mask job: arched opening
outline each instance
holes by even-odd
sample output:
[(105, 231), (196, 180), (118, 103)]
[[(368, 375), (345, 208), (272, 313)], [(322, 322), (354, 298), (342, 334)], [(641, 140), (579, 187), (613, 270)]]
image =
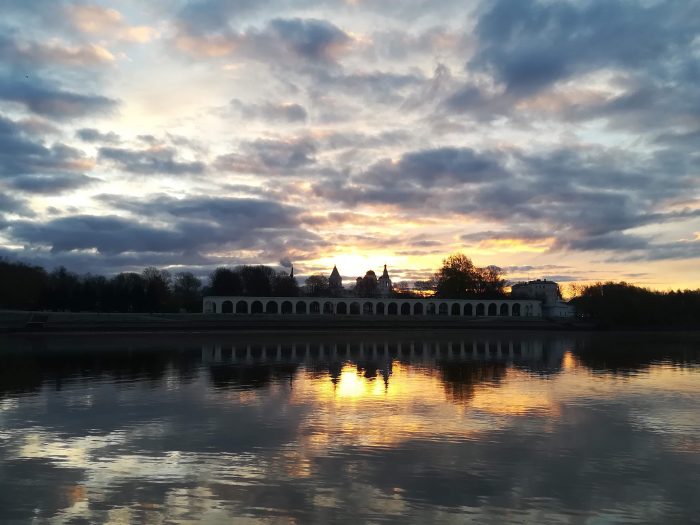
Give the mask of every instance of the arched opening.
[(366, 315), (372, 315), (373, 313), (373, 304), (370, 302), (365, 302), (363, 305), (363, 314)]
[(385, 313), (385, 304), (381, 302), (376, 304), (376, 314), (379, 315), (384, 315)]
[(223, 301), (221, 309), (222, 313), (233, 313), (233, 302), (228, 300), (224, 301)]
[(479, 303), (476, 307), (476, 316), (484, 316), (485, 314), (485, 307), (483, 303)]
[(293, 306), (291, 302), (289, 301), (284, 301), (281, 306), (281, 313), (284, 314), (289, 314), (293, 313)]
[(216, 303), (210, 301), (205, 303), (205, 313), (215, 313), (217, 312)]
[(356, 302), (354, 302), (350, 304), (350, 314), (355, 315), (359, 315), (360, 313), (360, 304)]
[(414, 306), (413, 311), (414, 315), (421, 315), (424, 313), (423, 304), (419, 302), (418, 302), (414, 304)]
[(521, 307), (520, 303), (514, 303), (512, 307), (512, 316), (520, 316), (521, 314)]
[(467, 304), (466, 304), (464, 308), (464, 315), (467, 316), (473, 316), (473, 307), (471, 303)]
[(278, 304), (274, 301), (269, 301), (266, 306), (266, 313), (269, 314), (277, 314), (278, 312)]
[(429, 302), (427, 311), (428, 315), (435, 315), (436, 313), (436, 307), (435, 303), (430, 303)]
[(336, 313), (339, 314), (343, 314), (343, 315), (347, 314), (347, 304), (343, 302), (341, 302), (336, 305)]
[(318, 301), (314, 301), (309, 305), (309, 310), (311, 314), (319, 314), (320, 312), (320, 304)]
[(402, 303), (401, 306), (401, 315), (410, 315), (411, 313), (411, 307), (410, 303)]
[(327, 302), (324, 303), (323, 308), (323, 313), (326, 314), (333, 314), (334, 312), (333, 303), (327, 301)]
[(397, 315), (398, 311), (398, 307), (397, 303), (392, 302), (390, 303), (389, 303), (387, 307), (387, 311), (388, 315)]
[(454, 315), (459, 316), (460, 314), (460, 306), (458, 303), (454, 303), (451, 307), (451, 315)]
[(262, 302), (258, 301), (254, 301), (251, 306), (251, 313), (256, 314), (262, 313), (263, 311), (263, 307)]
[(306, 314), (307, 310), (307, 307), (306, 302), (302, 301), (298, 301), (296, 305), (296, 313), (299, 314)]
[(502, 316), (508, 316), (508, 307), (507, 303), (503, 303), (500, 307), (500, 311), (499, 315)]
[(448, 313), (448, 307), (447, 303), (440, 303), (439, 308), (439, 315), (447, 315)]
[(247, 314), (248, 312), (248, 305), (246, 301), (241, 300), (236, 303), (236, 313), (239, 314)]
[(495, 303), (491, 303), (488, 308), (488, 315), (491, 316), (496, 316), (497, 314), (497, 306)]

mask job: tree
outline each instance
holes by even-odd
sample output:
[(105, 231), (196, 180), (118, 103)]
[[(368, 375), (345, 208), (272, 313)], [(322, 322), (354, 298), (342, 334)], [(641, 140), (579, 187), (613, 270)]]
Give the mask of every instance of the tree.
[(304, 281), (308, 291), (308, 295), (316, 297), (327, 296), (329, 295), (329, 283), (328, 278), (321, 274), (318, 274), (310, 276)]
[(49, 308), (60, 311), (68, 311), (77, 309), (76, 301), (79, 295), (80, 283), (78, 276), (71, 272), (67, 271), (65, 267), (61, 266), (49, 274), (48, 281), (47, 299)]
[(277, 275), (273, 284), (273, 295), (279, 297), (297, 297), (299, 294), (299, 288), (296, 279), (283, 272)]
[(264, 297), (272, 296), (273, 282), (276, 275), (275, 270), (267, 266), (262, 265), (250, 266), (245, 265), (238, 268), (237, 269), (242, 281), (245, 295), (249, 296)]
[(479, 280), (479, 274), (471, 259), (464, 255), (459, 253), (448, 256), (443, 262), (442, 266), (435, 275), (436, 287), (436, 295), (440, 297), (449, 298), (465, 298), (477, 295)]
[(224, 267), (218, 267), (210, 274), (209, 279), (210, 295), (231, 296), (236, 296), (243, 295), (243, 282), (239, 273), (240, 272)]
[(13, 308), (25, 310), (30, 310), (44, 307), (48, 283), (48, 275), (43, 268), (19, 262), (13, 262), (0, 258), (0, 308)]
[(200, 291), (202, 282), (190, 272), (180, 272), (175, 275), (173, 282), (173, 297), (176, 307), (179, 311), (192, 312), (200, 311), (201, 305), (201, 295)]
[(141, 275), (131, 272), (125, 272), (114, 276), (109, 282), (109, 295), (108, 308), (110, 311), (123, 312), (142, 312), (146, 310), (145, 299), (145, 282)]
[(436, 293), (439, 297), (450, 298), (468, 298), (473, 297), (496, 298), (505, 296), (505, 279), (503, 279), (502, 270), (496, 266), (490, 266), (483, 268), (479, 268), (474, 265), (470, 258), (463, 254), (452, 254), (444, 260), (442, 266), (434, 276)]
[(492, 265), (484, 268), (478, 269), (479, 280), (480, 296), (487, 298), (498, 298), (505, 297), (505, 286), (506, 282), (503, 277), (503, 273), (500, 267)]
[(154, 267), (148, 267), (143, 270), (142, 276), (144, 284), (146, 312), (161, 312), (169, 310), (171, 297), (171, 285), (172, 283), (170, 273), (165, 270), (160, 270)]

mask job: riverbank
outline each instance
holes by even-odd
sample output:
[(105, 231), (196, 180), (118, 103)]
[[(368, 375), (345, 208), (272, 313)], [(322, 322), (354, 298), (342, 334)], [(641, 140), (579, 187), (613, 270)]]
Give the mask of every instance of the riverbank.
[(132, 313), (89, 313), (2, 311), (0, 315), (0, 332), (9, 333), (100, 332), (192, 332), (217, 331), (369, 330), (481, 329), (516, 330), (585, 330), (596, 329), (595, 325), (578, 321), (554, 321), (541, 318), (422, 316), (376, 316), (338, 315), (330, 317), (326, 315), (265, 314), (240, 316), (216, 314)]

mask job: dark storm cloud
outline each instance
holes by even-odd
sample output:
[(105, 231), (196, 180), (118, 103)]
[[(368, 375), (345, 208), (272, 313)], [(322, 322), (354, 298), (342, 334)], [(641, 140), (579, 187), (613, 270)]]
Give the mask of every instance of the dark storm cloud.
[(660, 59), (673, 59), (675, 54), (686, 50), (699, 31), (696, 21), (700, 15), (700, 7), (695, 3), (681, 0), (650, 4), (620, 0), (595, 0), (588, 2), (546, 2), (538, 0), (499, 0), (485, 4), (487, 10), (479, 20), (476, 27), (478, 47), (475, 57), (468, 63), (471, 69), (488, 71), (511, 92), (525, 95), (537, 91), (574, 74), (611, 66), (630, 70), (651, 67)]
[(55, 84), (37, 77), (27, 78), (23, 75), (13, 76), (6, 74), (0, 74), (0, 99), (21, 104), (30, 112), (54, 119), (63, 120), (81, 117), (93, 114), (102, 114), (109, 113), (115, 110), (118, 104), (116, 100), (101, 95), (85, 94), (64, 90)]
[(57, 194), (73, 190), (99, 182), (101, 180), (96, 178), (77, 173), (61, 173), (48, 175), (40, 174), (34, 174), (18, 176), (7, 180), (6, 182), (11, 188), (28, 193), (50, 194)]
[(305, 108), (299, 104), (293, 103), (287, 104), (267, 102), (256, 104), (249, 104), (237, 99), (231, 101), (232, 107), (245, 119), (258, 119), (273, 122), (286, 122), (290, 123), (305, 122), (308, 116)]
[(239, 152), (225, 155), (218, 157), (215, 164), (218, 169), (235, 172), (257, 174), (279, 174), (283, 175), (292, 173), (304, 167), (312, 165), (316, 162), (315, 155), (317, 148), (315, 142), (310, 139), (303, 137), (286, 141), (269, 139), (260, 139), (243, 143)]
[(0, 176), (10, 177), (29, 174), (62, 171), (79, 171), (85, 169), (88, 162), (83, 152), (74, 148), (58, 143), (48, 147), (33, 139), (30, 134), (25, 133), (24, 128), (21, 124), (0, 116)]
[(479, 183), (503, 178), (507, 174), (494, 155), (487, 153), (479, 153), (469, 148), (444, 147), (435, 149), (404, 153), (398, 162), (388, 160), (380, 161), (368, 169), (366, 179), (379, 185), (412, 184), (424, 188), (466, 183)]
[[(646, 225), (686, 221), (700, 216), (700, 209), (662, 211), (665, 200), (682, 197), (692, 191), (696, 184), (691, 165), (660, 152), (642, 155), (598, 147), (589, 147), (576, 150), (558, 149), (540, 154), (519, 152), (495, 153), (477, 153), (467, 148), (443, 148), (405, 153), (396, 161), (382, 160), (348, 179), (331, 178), (314, 186), (316, 195), (331, 201), (339, 201), (352, 206), (360, 204), (389, 204), (404, 209), (429, 210), (433, 213), (454, 213), (468, 215), (474, 220), (484, 220), (517, 225), (501, 231), (489, 231), (466, 234), (460, 238), (466, 242), (511, 238), (540, 242), (553, 239), (552, 249), (576, 251), (643, 252), (656, 253), (657, 239), (652, 235), (643, 236), (630, 231)], [(693, 251), (685, 246), (667, 252), (680, 256)]]
[[(192, 254), (211, 249), (279, 250), (279, 254), (290, 246), (310, 248), (321, 240), (301, 228), (297, 216), (300, 210), (271, 201), (248, 199), (194, 197), (180, 200), (162, 196), (151, 200), (131, 201), (115, 196), (102, 196), (101, 200), (114, 208), (131, 211), (139, 220), (115, 215), (102, 216), (80, 215), (56, 218), (44, 222), (14, 221), (5, 224), (5, 233), (18, 242), (50, 247), (52, 253), (95, 249), (102, 257), (128, 253), (152, 253), (171, 254), (163, 260), (173, 260), (176, 254)], [(169, 226), (154, 226), (166, 220)]]
[(138, 150), (110, 147), (100, 147), (99, 152), (100, 158), (111, 161), (120, 168), (128, 172), (139, 174), (202, 174), (206, 168), (205, 163), (198, 161), (187, 162), (176, 160), (176, 149), (167, 147)]
[(263, 36), (281, 42), (282, 46), (293, 54), (311, 61), (334, 61), (333, 49), (350, 42), (350, 38), (346, 33), (330, 22), (324, 20), (295, 18), (293, 19), (276, 19), (272, 20)]
[(108, 132), (104, 133), (94, 128), (84, 128), (76, 130), (76, 137), (85, 142), (94, 143), (118, 143), (122, 141), (119, 135), (113, 132)]
[(26, 201), (20, 199), (8, 194), (3, 190), (0, 194), (0, 230), (4, 228), (2, 221), (2, 214), (16, 214), (21, 216), (30, 217), (35, 215), (33, 211), (29, 207)]

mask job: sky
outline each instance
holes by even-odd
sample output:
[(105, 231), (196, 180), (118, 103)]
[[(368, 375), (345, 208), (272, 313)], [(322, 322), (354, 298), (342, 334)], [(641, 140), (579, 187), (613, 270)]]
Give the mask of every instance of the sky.
[(622, 280), (657, 289), (700, 288), (700, 5), (695, 0), (483, 0), (272, 0), (122, 1), (2, 0), (0, 26), (0, 256), (85, 273), (111, 274), (153, 266), (205, 276), (217, 266), (260, 263), (283, 267), (293, 262), (296, 276), (329, 272), (335, 263), (346, 280), (387, 264), (393, 281), (423, 279), (435, 271), (445, 256), (462, 251), (479, 266), (498, 265), (511, 281), (548, 277), (564, 284)]

